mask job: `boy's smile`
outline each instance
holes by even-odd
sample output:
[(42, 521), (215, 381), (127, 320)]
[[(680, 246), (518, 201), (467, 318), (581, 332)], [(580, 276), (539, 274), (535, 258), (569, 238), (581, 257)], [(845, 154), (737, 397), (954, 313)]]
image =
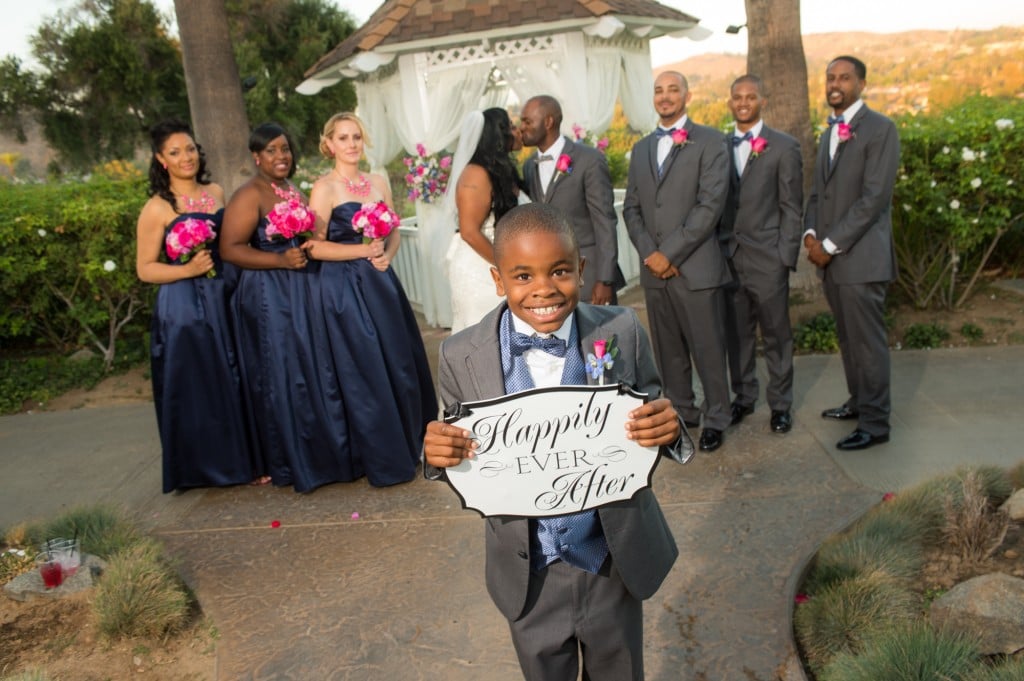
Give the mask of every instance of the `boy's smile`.
[(498, 296), (506, 296), (510, 312), (529, 324), (537, 333), (550, 334), (558, 330), (578, 305), (584, 262), (567, 238), (554, 232), (538, 230), (519, 235), (504, 245), (497, 266), (491, 269)]

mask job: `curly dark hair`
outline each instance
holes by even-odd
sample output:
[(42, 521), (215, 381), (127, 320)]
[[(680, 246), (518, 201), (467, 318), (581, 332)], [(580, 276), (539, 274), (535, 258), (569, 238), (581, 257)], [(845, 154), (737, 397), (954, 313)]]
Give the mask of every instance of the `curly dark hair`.
[(260, 125), (253, 130), (250, 136), (248, 147), (250, 152), (257, 153), (261, 152), (268, 146), (270, 142), (279, 137), (284, 136), (289, 146), (292, 157), (291, 166), (287, 177), (290, 178), (294, 176), (297, 166), (296, 162), (298, 151), (293, 139), (287, 130), (279, 124), (271, 122), (267, 122)]
[(484, 168), (488, 174), (492, 185), (492, 210), (496, 220), (518, 205), (517, 188), (522, 189), (523, 184), (510, 154), (513, 142), (511, 121), (505, 109), (495, 107), (483, 111), (484, 125), (480, 140), (470, 162)]
[[(156, 158), (156, 154), (162, 152), (163, 148), (170, 136), (180, 133), (186, 134), (195, 141), (195, 137), (191, 128), (187, 123), (174, 119), (169, 119), (156, 124), (150, 129), (151, 147), (152, 154), (149, 170), (149, 179), (148, 196), (158, 195), (166, 200), (177, 213), (176, 198), (170, 187), (170, 179), (168, 171)], [(206, 165), (205, 155), (201, 146), (196, 143), (199, 159), (199, 163), (196, 179), (197, 183), (204, 185), (211, 182)]]

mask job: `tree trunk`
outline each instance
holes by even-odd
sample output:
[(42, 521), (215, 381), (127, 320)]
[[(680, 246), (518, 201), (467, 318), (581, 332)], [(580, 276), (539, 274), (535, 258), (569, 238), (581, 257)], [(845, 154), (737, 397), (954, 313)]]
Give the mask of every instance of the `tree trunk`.
[(248, 149), (249, 128), (237, 66), (232, 49), (225, 6), (223, 0), (175, 0), (174, 4), (183, 55), (183, 63), (193, 126), (197, 140), (203, 147), (213, 179), (223, 186), (227, 197), (252, 174), (252, 161)]
[(747, 70), (763, 79), (769, 100), (763, 116), (768, 125), (786, 132), (796, 138), (801, 145), (804, 167), (804, 194), (809, 190), (817, 148), (817, 139), (810, 122), (807, 66), (800, 29), (800, 0), (745, 0), (748, 36)]

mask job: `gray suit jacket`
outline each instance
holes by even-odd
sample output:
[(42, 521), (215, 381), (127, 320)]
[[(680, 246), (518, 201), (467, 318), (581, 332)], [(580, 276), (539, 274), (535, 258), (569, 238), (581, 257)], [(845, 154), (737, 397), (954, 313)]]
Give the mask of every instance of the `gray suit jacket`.
[(826, 267), (829, 279), (836, 284), (851, 284), (894, 281), (897, 273), (892, 233), (891, 206), (894, 186), (899, 164), (900, 146), (896, 127), (890, 119), (869, 109), (865, 104), (849, 122), (852, 138), (839, 144), (835, 159), (829, 162), (829, 131), (821, 136), (811, 192), (804, 217), (804, 229), (814, 229), (818, 239), (829, 239), (841, 250)]
[[(630, 500), (601, 507), (598, 513), (613, 561), (627, 589), (639, 600), (653, 595), (669, 571), (678, 554), (671, 532), (652, 491), (646, 488)], [(439, 384), (442, 402), (448, 408), (459, 403), (505, 395), (498, 333), (500, 318), (506, 308), (504, 302), (476, 324), (446, 339), (440, 347)], [(595, 339), (614, 339), (620, 351), (614, 365), (606, 374), (606, 382), (623, 382), (655, 398), (661, 395), (661, 385), (647, 335), (633, 311), (629, 308), (580, 304), (575, 312), (582, 349), (592, 348)], [(518, 619), (524, 608), (530, 576), (530, 524), (527, 519), (494, 517), (486, 519), (486, 581), (489, 593), (500, 611), (510, 620)], [(692, 453), (693, 444), (684, 428), (677, 456)]]
[[(659, 180), (657, 164), (657, 136), (653, 133), (635, 143), (631, 156), (623, 215), (630, 237), (642, 260), (659, 250), (675, 265), (689, 290), (699, 290), (721, 286), (729, 282), (731, 278), (718, 241), (717, 228), (723, 210), (728, 189), (729, 159), (721, 131), (688, 121), (685, 126), (689, 136), (686, 144), (674, 146), (665, 162), (666, 170)], [(646, 267), (641, 267), (641, 284), (648, 288), (664, 288), (667, 282), (652, 275)]]
[(745, 253), (775, 270), (776, 266), (795, 270), (801, 245), (803, 196), (802, 159), (797, 139), (763, 125), (760, 135), (767, 143), (766, 149), (756, 157), (749, 157), (742, 176), (738, 175), (730, 132), (725, 138), (730, 158), (729, 191), (718, 234), (726, 254), (731, 259), (741, 245)]
[(591, 289), (595, 281), (611, 281), (617, 290), (626, 284), (618, 265), (617, 228), (618, 219), (614, 207), (614, 195), (607, 161), (601, 153), (592, 147), (574, 142), (566, 138), (563, 153), (572, 158), (571, 173), (554, 175), (546, 193), (541, 191), (536, 152), (528, 158), (523, 167), (526, 190), (532, 201), (547, 203), (561, 210), (572, 226), (581, 250), (587, 259), (584, 275), (587, 285), (582, 299), (589, 302)]

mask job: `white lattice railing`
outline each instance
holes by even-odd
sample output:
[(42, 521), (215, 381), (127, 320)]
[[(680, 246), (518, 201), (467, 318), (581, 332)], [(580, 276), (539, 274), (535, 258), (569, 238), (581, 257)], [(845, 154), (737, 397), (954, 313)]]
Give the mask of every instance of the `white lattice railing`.
[[(410, 217), (401, 222), (401, 244), (393, 266), (401, 281), (412, 307), (418, 312), (422, 312), (422, 303), (424, 296), (425, 279), (421, 271), (422, 261), (420, 252), (419, 231), (416, 226), (416, 217)], [(627, 283), (626, 290), (638, 284), (640, 272), (638, 256), (629, 239), (622, 217), (622, 209), (624, 190), (615, 190), (615, 208), (619, 219), (617, 228), (619, 259), (619, 264)]]

